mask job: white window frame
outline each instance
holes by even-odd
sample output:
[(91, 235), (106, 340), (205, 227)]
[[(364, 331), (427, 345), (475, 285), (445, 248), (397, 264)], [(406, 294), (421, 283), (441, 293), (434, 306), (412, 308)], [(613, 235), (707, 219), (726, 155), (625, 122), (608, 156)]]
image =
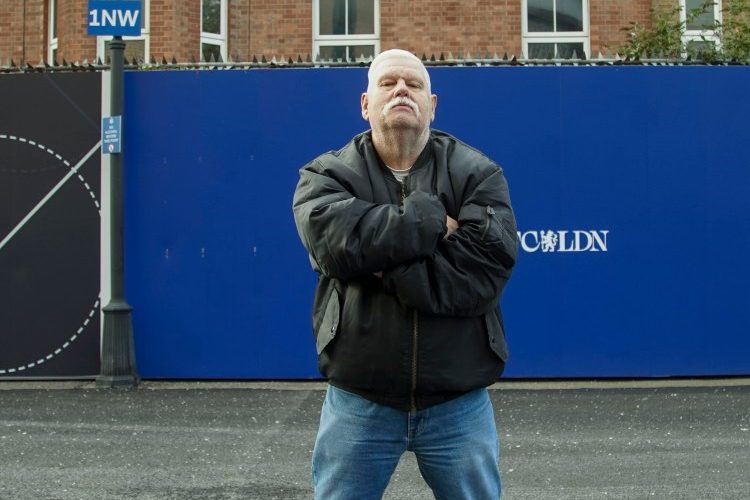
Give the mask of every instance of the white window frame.
[(201, 31), (199, 49), (199, 60), (202, 60), (203, 54), (202, 47), (204, 44), (218, 46), (220, 49), (220, 53), (223, 61), (227, 62), (228, 16), (228, 0), (221, 0), (220, 7), (220, 34), (203, 32), (203, 0), (200, 0), (200, 27)]
[(50, 64), (55, 60), (54, 54), (58, 49), (58, 37), (53, 35), (57, 35), (54, 30), (57, 12), (57, 0), (48, 0), (48, 41), (47, 60)]
[[(134, 40), (144, 40), (144, 63), (148, 64), (150, 60), (150, 6), (151, 0), (142, 0), (142, 11), (141, 36), (122, 36), (123, 41)], [(105, 47), (106, 47), (105, 43), (112, 40), (113, 36), (97, 36), (97, 58), (103, 62), (106, 61)]]
[[(687, 27), (687, 11), (686, 0), (679, 0), (680, 4), (680, 20), (684, 29), (682, 36), (683, 47), (686, 47), (690, 41), (702, 42), (705, 41), (712, 41), (718, 48), (720, 41), (714, 30), (689, 30)], [(722, 17), (721, 0), (714, 0), (714, 19), (720, 23), (722, 22)]]
[[(529, 51), (528, 47), (529, 43), (583, 43), (586, 58), (590, 58), (591, 51), (590, 46), (590, 23), (589, 0), (582, 0), (583, 26), (583, 30), (578, 32), (529, 32), (528, 27), (528, 0), (522, 0), (522, 43), (524, 58), (528, 57)], [(553, 0), (553, 7), (555, 14), (557, 0)], [(553, 22), (556, 22), (556, 17), (553, 15)], [(583, 56), (579, 54), (579, 59)]]
[[(374, 34), (344, 35), (320, 35), (320, 11), (319, 0), (313, 0), (313, 60), (317, 59), (321, 47), (328, 46), (359, 46), (361, 45), (374, 46), (374, 57), (380, 52), (380, 0), (373, 0)], [(345, 19), (348, 24), (348, 0), (345, 3)]]

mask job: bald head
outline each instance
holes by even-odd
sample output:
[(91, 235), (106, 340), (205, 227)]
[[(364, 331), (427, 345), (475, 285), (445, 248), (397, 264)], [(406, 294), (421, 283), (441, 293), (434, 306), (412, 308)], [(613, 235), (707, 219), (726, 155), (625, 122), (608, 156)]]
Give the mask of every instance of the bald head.
[(368, 73), (368, 92), (377, 80), (377, 73), (384, 62), (400, 59), (410, 59), (417, 62), (421, 68), (427, 86), (428, 92), (431, 92), (431, 87), (430, 76), (421, 60), (412, 53), (402, 49), (392, 49), (379, 53), (373, 60), (370, 65)]

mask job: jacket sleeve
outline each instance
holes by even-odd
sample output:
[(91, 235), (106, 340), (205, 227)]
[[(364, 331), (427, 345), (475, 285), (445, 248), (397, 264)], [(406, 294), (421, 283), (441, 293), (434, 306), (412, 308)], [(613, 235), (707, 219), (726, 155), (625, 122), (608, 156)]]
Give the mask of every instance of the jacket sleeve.
[(378, 204), (359, 199), (346, 189), (344, 185), (319, 166), (314, 163), (300, 170), (300, 179), (294, 194), (293, 209), (297, 229), (304, 246), (308, 250), (315, 270), (327, 276), (347, 280), (381, 271), (414, 259), (425, 258), (433, 254), (446, 231), (446, 211), (436, 196), (416, 192), (405, 198), (402, 207), (392, 204)]
[(517, 233), (506, 181), (501, 169), (497, 168), (474, 188), (467, 197), (458, 214), (459, 228), (449, 237), (438, 244), (433, 254), (390, 269), (383, 276), (383, 284), (386, 289), (398, 297), (401, 302), (422, 312), (438, 315), (465, 316), (474, 316), (482, 314), (497, 306), (503, 287), (509, 278), (517, 256)]

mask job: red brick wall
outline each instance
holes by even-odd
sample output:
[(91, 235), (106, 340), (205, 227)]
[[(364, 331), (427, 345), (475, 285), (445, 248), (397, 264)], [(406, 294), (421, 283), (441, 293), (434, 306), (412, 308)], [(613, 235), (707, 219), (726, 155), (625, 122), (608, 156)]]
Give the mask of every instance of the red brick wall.
[(168, 60), (174, 58), (182, 62), (200, 59), (200, 1), (162, 0), (151, 0), (150, 23), (150, 55), (160, 62), (164, 56)]
[(516, 54), (520, 53), (521, 43), (521, 0), (515, 0), (416, 0), (407, 2), (396, 0), (380, 0), (381, 22), (381, 50), (392, 48), (403, 48), (419, 54), (425, 53), (429, 58), (433, 53), (437, 58), (441, 53), (457, 55), (469, 53), (473, 56), (488, 53), (492, 56), (496, 51), (501, 57), (505, 52)]
[(17, 64), (25, 63), (38, 64), (41, 60), (46, 59), (46, 13), (44, 0), (26, 0), (25, 4), (21, 1), (0, 1), (0, 64), (8, 64), (11, 59)]
[[(86, 59), (93, 62), (96, 58), (96, 37), (87, 35), (87, 1), (75, 0), (57, 0), (58, 60), (60, 64), (64, 58), (67, 62), (82, 61)], [(45, 30), (47, 24), (45, 19)]]
[(590, 40), (592, 57), (597, 57), (599, 52), (608, 53), (611, 57), (625, 43), (627, 34), (622, 28), (627, 27), (631, 21), (646, 25), (650, 24), (650, 11), (652, 4), (652, 0), (634, 0), (625, 2), (618, 0), (590, 0)]
[[(380, 0), (381, 50), (398, 47), (429, 56), (444, 54), (480, 56), (487, 55), (520, 54), (522, 41), (521, 22), (521, 0)], [(253, 56), (305, 58), (313, 50), (312, 0), (230, 0), (228, 16), (228, 53), (234, 60), (249, 61)], [(164, 57), (181, 61), (200, 60), (200, 0), (151, 0), (150, 27), (150, 54), (160, 61)], [(35, 64), (47, 56), (47, 0), (0, 0), (0, 64), (6, 64), (12, 58), (17, 63), (24, 61)], [(590, 0), (590, 37), (592, 54), (608, 51), (612, 55), (625, 41), (626, 33), (621, 29), (633, 20), (650, 26), (650, 9), (652, 5), (677, 2), (674, 0)], [(87, 0), (58, 0), (58, 62), (64, 58), (69, 62), (96, 59), (96, 38), (86, 35), (86, 16)]]
[[(297, 55), (301, 55), (304, 60), (312, 51), (312, 1), (288, 0), (244, 0), (249, 4), (248, 15), (245, 19), (245, 23), (230, 27), (230, 53), (239, 55), (241, 59), (250, 60), (254, 54), (260, 59), (261, 55), (283, 57), (291, 57), (296, 60)], [(234, 35), (238, 37), (236, 46), (232, 44)]]

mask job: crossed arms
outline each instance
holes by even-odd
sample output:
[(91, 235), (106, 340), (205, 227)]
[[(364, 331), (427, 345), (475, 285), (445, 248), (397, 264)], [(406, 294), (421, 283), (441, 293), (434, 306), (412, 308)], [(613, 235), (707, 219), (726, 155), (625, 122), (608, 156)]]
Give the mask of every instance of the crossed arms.
[(373, 203), (358, 198), (340, 182), (313, 164), (303, 170), (294, 196), (293, 209), (298, 231), (316, 271), (324, 275), (344, 281), (382, 277), (382, 287), (406, 305), (429, 314), (457, 316), (473, 316), (482, 314), (495, 307), (516, 259), (517, 247), (515, 221), (510, 204), (507, 185), (501, 169), (495, 168), (485, 177), (466, 189), (464, 199), (458, 209), (457, 220), (450, 217), (437, 196), (416, 190), (405, 198), (402, 205)]

